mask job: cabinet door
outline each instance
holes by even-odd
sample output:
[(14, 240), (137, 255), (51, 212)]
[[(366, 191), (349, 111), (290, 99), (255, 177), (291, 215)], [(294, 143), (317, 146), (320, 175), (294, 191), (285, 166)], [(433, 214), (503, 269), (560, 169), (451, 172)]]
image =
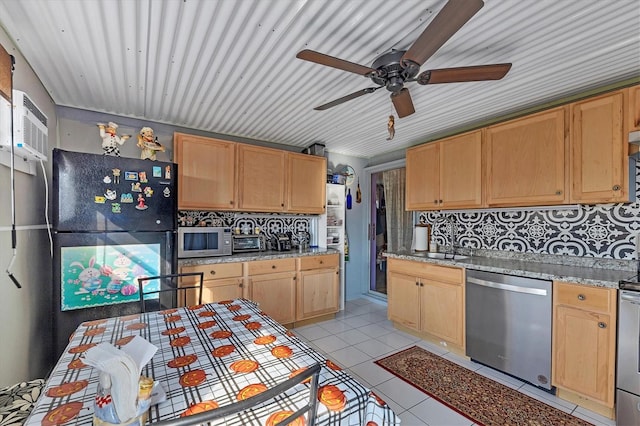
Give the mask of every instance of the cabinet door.
[(595, 401), (613, 408), (615, 351), (611, 350), (611, 346), (615, 344), (615, 326), (609, 314), (591, 312), (564, 306), (558, 306), (555, 311), (554, 320), (554, 334), (553, 345), (554, 349), (553, 364), (553, 385), (574, 391)]
[(538, 205), (563, 203), (566, 199), (565, 180), (565, 109), (561, 107), (490, 127), (485, 130), (486, 142), (485, 156), (486, 160), (487, 205)]
[(431, 142), (411, 149), (406, 150), (406, 183), (405, 187), (406, 195), (406, 210), (421, 210), (436, 209), (440, 208), (439, 179), (439, 144)]
[(311, 213), (320, 214), (324, 213), (325, 208), (326, 188), (326, 177), (327, 171), (326, 158), (302, 154), (288, 153), (287, 156), (288, 169), (287, 182), (287, 211), (298, 213)]
[(203, 298), (202, 296), (203, 303), (212, 303), (224, 300), (230, 300), (244, 297), (243, 292), (244, 287), (242, 278), (229, 278), (231, 279), (211, 280), (206, 280), (203, 284)]
[(420, 289), (421, 293), (420, 297), (421, 303), (421, 330), (443, 339), (460, 347), (464, 347), (464, 301), (463, 286), (458, 284), (451, 284), (436, 282), (422, 279)]
[(570, 136), (571, 140), (571, 201), (578, 203), (588, 203), (628, 201), (628, 176), (627, 143), (623, 136), (622, 110), (623, 106), (623, 95), (621, 91), (612, 94), (571, 104), (572, 119)]
[(238, 144), (238, 179), (239, 209), (254, 212), (281, 212), (285, 210), (284, 194), (286, 173), (285, 162), (286, 151), (241, 144)]
[(626, 116), (628, 132), (636, 131), (640, 131), (640, 85), (635, 85), (637, 86), (630, 87), (627, 92), (628, 97), (627, 106), (627, 114)]
[(339, 272), (338, 268), (332, 268), (330, 269), (321, 269), (300, 271), (297, 295), (297, 319), (301, 320), (338, 312), (340, 304), (339, 295)]
[(250, 276), (249, 280), (250, 284), (250, 299), (258, 303), (261, 310), (275, 320), (282, 324), (287, 324), (295, 321), (295, 283), (296, 277), (295, 272), (280, 273)]
[(389, 271), (387, 276), (388, 302), (388, 319), (415, 330), (420, 330), (420, 291), (419, 280), (415, 276), (411, 276)]
[(473, 208), (482, 206), (482, 131), (474, 132), (454, 137), (438, 142), (440, 146), (439, 151), (440, 190), (441, 208)]
[(175, 160), (178, 165), (178, 209), (223, 210), (228, 210), (236, 207), (235, 196), (235, 151), (236, 143), (185, 134), (175, 133), (174, 138)]

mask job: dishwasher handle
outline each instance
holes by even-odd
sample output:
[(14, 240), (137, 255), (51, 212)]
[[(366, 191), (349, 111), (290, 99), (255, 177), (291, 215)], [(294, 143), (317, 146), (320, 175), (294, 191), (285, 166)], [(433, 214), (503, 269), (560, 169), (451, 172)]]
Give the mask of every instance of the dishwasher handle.
[(467, 283), (468, 283), (504, 290), (520, 293), (542, 296), (547, 296), (547, 290), (513, 285), (500, 283), (495, 282), (477, 278), (473, 277), (467, 277)]

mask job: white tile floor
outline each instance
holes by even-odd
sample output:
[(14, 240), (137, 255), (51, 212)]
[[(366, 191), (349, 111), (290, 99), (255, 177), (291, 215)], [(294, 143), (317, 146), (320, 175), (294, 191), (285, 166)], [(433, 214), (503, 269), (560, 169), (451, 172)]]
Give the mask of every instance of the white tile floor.
[(433, 426), (465, 425), (469, 426), (474, 423), (373, 363), (376, 360), (405, 348), (417, 345), (488, 377), (566, 412), (600, 426), (616, 426), (614, 421), (551, 395), (519, 380), (468, 360), (443, 348), (419, 339), (409, 334), (396, 330), (386, 317), (386, 304), (374, 299), (361, 298), (356, 300), (346, 302), (345, 310), (337, 314), (336, 319), (293, 329), (295, 333), (306, 340), (311, 346), (323, 353), (330, 359), (349, 371), (352, 376), (375, 391), (381, 398), (385, 400), (401, 419), (403, 425), (414, 426), (426, 425)]

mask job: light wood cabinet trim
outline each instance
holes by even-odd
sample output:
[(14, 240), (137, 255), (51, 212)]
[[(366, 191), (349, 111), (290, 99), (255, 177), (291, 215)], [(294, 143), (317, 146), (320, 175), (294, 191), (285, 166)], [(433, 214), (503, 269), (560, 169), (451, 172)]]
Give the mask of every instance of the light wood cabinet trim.
[(301, 320), (317, 317), (338, 312), (340, 303), (339, 270), (336, 266), (336, 268), (307, 270), (298, 272), (296, 319)]
[(4, 96), (8, 101), (12, 101), (12, 64), (11, 57), (4, 47), (0, 45), (0, 95)]
[(299, 257), (299, 265), (298, 269), (301, 270), (322, 269), (338, 267), (339, 265), (339, 254), (333, 254), (331, 255), (307, 256)]
[(462, 285), (464, 282), (464, 268), (443, 266), (422, 262), (389, 258), (387, 264), (388, 270), (395, 272), (402, 273), (430, 280)]
[(235, 168), (237, 143), (211, 138), (179, 133), (174, 133), (174, 145), (175, 155), (174, 160), (178, 165), (178, 209), (219, 210), (233, 210), (236, 206), (236, 172)]
[(485, 132), (485, 148), (486, 168), (485, 172), (487, 205), (493, 206), (510, 205), (538, 205), (546, 203), (565, 203), (568, 199), (565, 175), (567, 166), (566, 157), (565, 107), (560, 107), (488, 127)]
[(571, 202), (587, 204), (587, 203), (628, 201), (629, 194), (628, 169), (628, 144), (623, 133), (623, 108), (624, 96), (622, 91), (591, 98), (571, 104), (571, 129), (570, 133), (571, 153)]
[(248, 275), (251, 276), (265, 274), (269, 274), (296, 270), (296, 258), (286, 258), (282, 259), (264, 260), (247, 262), (248, 266)]
[(482, 185), (482, 131), (474, 131), (439, 141), (439, 172), (440, 208), (477, 208), (483, 206)]
[(626, 122), (627, 124), (625, 133), (636, 131), (640, 131), (640, 85), (636, 85), (631, 87), (626, 90), (627, 99), (626, 104)]
[[(185, 273), (190, 272), (203, 272), (205, 281), (211, 280), (215, 280), (234, 277), (243, 277), (243, 262), (238, 262), (236, 263), (226, 263), (212, 264), (188, 266), (182, 266), (181, 271)], [(198, 277), (185, 277), (183, 282), (195, 282)]]
[(426, 332), (452, 343), (462, 348), (465, 346), (464, 335), (465, 326), (464, 321), (464, 286), (430, 280), (423, 280), (421, 288), (421, 329)]
[(281, 150), (244, 144), (238, 144), (238, 206), (239, 210), (259, 212), (283, 212), (285, 208), (286, 152)]
[[(617, 323), (616, 319), (617, 305), (616, 289), (589, 287), (575, 283), (556, 282), (553, 286), (553, 324), (552, 337), (553, 341), (552, 384), (560, 389), (564, 389), (574, 392), (584, 398), (610, 408), (614, 407), (616, 350), (616, 337)], [(590, 290), (585, 299), (576, 301), (572, 296), (576, 296), (580, 286), (585, 291)], [(595, 309), (589, 309), (586, 305), (590, 300)]]
[(557, 305), (564, 305), (586, 310), (608, 313), (612, 313), (612, 307), (615, 302), (617, 295), (616, 289), (610, 289), (594, 287), (583, 285), (555, 281), (554, 284), (555, 288), (554, 295), (554, 300)]
[(323, 157), (294, 153), (287, 153), (287, 185), (286, 210), (300, 213), (321, 214), (325, 212), (326, 189), (327, 159)]
[(439, 169), (439, 144), (432, 142), (426, 144), (411, 148), (406, 151), (406, 182), (405, 186), (406, 210), (428, 210), (440, 208), (439, 179), (440, 174)]

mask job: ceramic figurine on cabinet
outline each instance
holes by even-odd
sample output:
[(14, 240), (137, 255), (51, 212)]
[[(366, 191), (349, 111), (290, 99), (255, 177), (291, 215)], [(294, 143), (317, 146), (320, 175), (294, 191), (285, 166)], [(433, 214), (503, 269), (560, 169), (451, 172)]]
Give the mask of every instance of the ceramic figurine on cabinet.
[(149, 159), (153, 161), (157, 160), (157, 151), (164, 152), (165, 148), (157, 141), (157, 138), (154, 138), (154, 131), (149, 127), (143, 127), (139, 132), (137, 145), (141, 150), (141, 159)]
[(119, 146), (123, 145), (126, 140), (130, 138), (131, 135), (127, 135), (117, 136), (116, 131), (118, 125), (110, 121), (108, 124), (99, 123), (97, 124), (100, 130), (100, 135), (102, 139), (102, 147), (104, 155), (109, 155), (120, 156)]

